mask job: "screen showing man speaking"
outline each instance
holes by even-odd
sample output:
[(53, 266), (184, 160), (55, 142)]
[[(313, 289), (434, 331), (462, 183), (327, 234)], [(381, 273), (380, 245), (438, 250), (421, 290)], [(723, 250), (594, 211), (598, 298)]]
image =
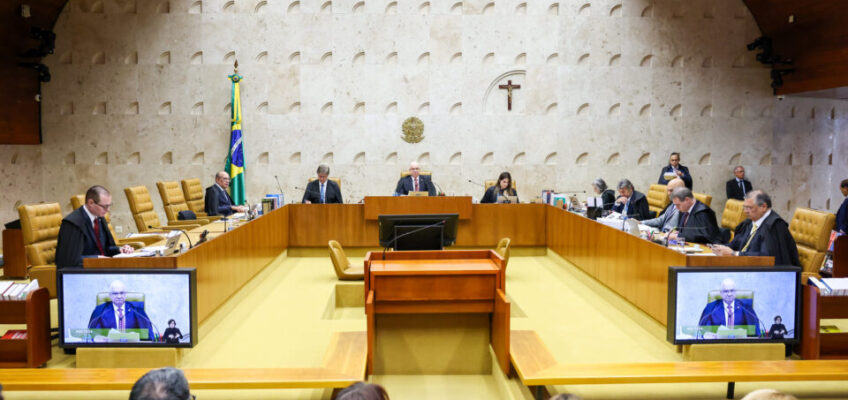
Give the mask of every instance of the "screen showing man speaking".
[(64, 347), (97, 346), (159, 346), (192, 347), (196, 340), (195, 269), (181, 269), (159, 270), (155, 269), (127, 270), (70, 269), (61, 271), (59, 281), (60, 345)]
[(778, 341), (793, 342), (796, 338), (797, 308), (799, 292), (799, 273), (797, 268), (773, 268), (743, 269), (723, 268), (701, 269), (671, 267), (669, 273), (669, 340), (676, 344), (701, 342), (764, 341)]

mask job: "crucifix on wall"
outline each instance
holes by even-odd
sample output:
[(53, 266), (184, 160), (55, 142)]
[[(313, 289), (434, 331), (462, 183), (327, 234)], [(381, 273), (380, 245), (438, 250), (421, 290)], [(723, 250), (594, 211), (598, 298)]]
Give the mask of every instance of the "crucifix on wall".
[(507, 91), (507, 101), (508, 111), (511, 111), (512, 99), (512, 90), (515, 89), (519, 89), (522, 87), (519, 85), (513, 85), (511, 80), (508, 80), (508, 83), (505, 85), (498, 85), (499, 89), (506, 89)]

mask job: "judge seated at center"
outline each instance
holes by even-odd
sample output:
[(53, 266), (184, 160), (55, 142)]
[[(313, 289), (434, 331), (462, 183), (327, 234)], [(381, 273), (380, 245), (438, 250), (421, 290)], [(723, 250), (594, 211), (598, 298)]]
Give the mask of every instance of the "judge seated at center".
[(499, 176), (496, 184), (488, 188), (479, 203), (498, 203), (509, 202), (507, 196), (513, 196), (516, 198), (515, 202), (517, 203), (517, 191), (512, 186), (512, 180), (510, 172), (502, 172)]
[(672, 202), (678, 210), (678, 219), (676, 228), (667, 236), (671, 240), (676, 240), (682, 237), (685, 241), (699, 243), (721, 243), (720, 231), (717, 225), (715, 213), (707, 206), (694, 198), (692, 191), (685, 187), (677, 187), (672, 193)]
[(437, 192), (435, 187), (430, 178), (431, 177), (420, 175), (420, 165), (414, 161), (410, 163), (409, 170), (409, 175), (400, 179), (397, 184), (395, 191), (395, 195), (407, 195), (411, 192), (428, 192), (429, 196), (435, 196)]

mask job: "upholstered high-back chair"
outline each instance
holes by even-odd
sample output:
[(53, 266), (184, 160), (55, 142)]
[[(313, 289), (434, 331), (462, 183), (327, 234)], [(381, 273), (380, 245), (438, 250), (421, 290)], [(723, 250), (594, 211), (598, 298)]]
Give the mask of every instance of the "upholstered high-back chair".
[[(432, 175), (432, 171), (419, 171), (419, 175), (422, 176), (426, 176), (431, 177)], [(406, 177), (410, 175), (408, 170), (403, 170), (405, 171), (401, 171), (400, 176), (402, 178)]]
[(192, 211), (200, 218), (205, 218), (208, 216), (205, 211), (205, 204), (204, 202), (205, 190), (199, 178), (191, 178), (193, 179), (182, 180), (181, 185), (187, 206)]
[(670, 202), (666, 185), (651, 184), (646, 195), (649, 206), (649, 210), (658, 215), (663, 211)]
[[(484, 185), (485, 189), (483, 190), (488, 190), (488, 188), (489, 188), (496, 185), (498, 181), (496, 180), (486, 180), (485, 182), (484, 180)], [(516, 182), (515, 180), (511, 180), (511, 184), (510, 185), (513, 190), (516, 190)]]
[(59, 203), (47, 203), (45, 204), (21, 205), (18, 209), (26, 254), (29, 265), (28, 276), (32, 279), (38, 279), (39, 286), (47, 289), (51, 298), (56, 298), (56, 273), (55, 256), (59, 231), (63, 217)]
[[(335, 182), (339, 187), (340, 189), (341, 185), (341, 179), (337, 177), (328, 177), (328, 180)], [(308, 180), (308, 184), (309, 183), (314, 181), (318, 178), (314, 177), (310, 177)]]
[(504, 269), (507, 265), (509, 260), (510, 254), (510, 249), (511, 239), (507, 237), (501, 239), (496, 246), (495, 250), (504, 260)]
[(693, 192), (693, 197), (697, 200), (703, 203), (708, 207), (712, 206), (711, 205), (712, 196), (707, 194), (701, 193), (697, 193)]
[[(108, 228), (115, 240), (117, 246), (129, 245), (135, 249), (139, 249), (147, 245), (151, 245), (162, 240), (161, 238), (153, 237), (139, 237), (131, 239), (122, 239), (116, 234), (113, 226), (111, 223), (110, 213), (106, 213), (104, 217), (107, 223)], [(85, 194), (78, 194), (80, 195), (75, 195), (70, 198), (71, 204), (74, 210), (75, 210), (83, 206), (85, 202)]]
[(747, 218), (743, 209), (743, 201), (732, 199), (728, 199), (721, 217), (720, 228), (729, 230), (728, 240), (733, 239), (734, 231), (739, 224)]
[[(139, 232), (150, 232), (151, 230), (172, 229), (176, 227), (162, 225), (158, 215), (154, 209), (152, 199), (146, 186), (137, 186), (124, 189), (135, 223)], [(178, 221), (173, 224), (180, 229), (191, 229), (201, 226), (193, 221)], [(148, 228), (149, 225), (153, 229)]]
[(826, 253), (830, 235), (835, 225), (835, 215), (830, 213), (806, 208), (797, 208), (790, 223), (789, 229), (796, 243), (803, 273), (808, 274), (817, 274), (824, 260)]
[[(178, 214), (182, 211), (191, 211), (188, 206), (185, 200), (182, 189), (179, 183), (175, 181), (160, 181), (156, 183), (165, 211), (168, 224), (171, 225), (185, 221), (178, 218)], [(209, 224), (209, 219), (201, 218), (195, 214), (196, 219), (191, 221), (202, 225)]]
[(362, 267), (354, 267), (349, 261), (341, 245), (336, 240), (330, 240), (328, 244), (330, 256), (334, 267), (335, 272), (339, 280), (360, 280), (364, 279), (364, 272)]

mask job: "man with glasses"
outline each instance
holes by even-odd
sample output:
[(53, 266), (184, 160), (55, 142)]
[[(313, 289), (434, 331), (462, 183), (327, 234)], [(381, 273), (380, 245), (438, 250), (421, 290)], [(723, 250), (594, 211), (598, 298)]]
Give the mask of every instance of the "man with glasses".
[(247, 211), (247, 207), (234, 204), (228, 190), (230, 182), (230, 177), (228, 173), (224, 171), (219, 171), (215, 176), (215, 183), (206, 189), (205, 194), (205, 211), (208, 215), (213, 216), (221, 215), (226, 217), (237, 212), (243, 212)]
[(760, 190), (755, 190), (748, 193), (743, 203), (743, 210), (748, 218), (737, 226), (734, 238), (728, 246), (720, 245), (713, 246), (713, 253), (722, 256), (738, 255), (747, 256), (773, 256), (775, 265), (789, 265), (800, 266), (799, 257), (796, 244), (789, 230), (788, 225), (778, 214), (771, 209), (772, 205), (770, 197), (764, 192)]
[(410, 163), (409, 170), (409, 175), (400, 179), (396, 187), (395, 192), (396, 195), (407, 195), (411, 192), (428, 192), (429, 196), (436, 196), (436, 188), (429, 176), (420, 175), (420, 165), (414, 161)]
[(83, 267), (83, 258), (100, 257), (110, 257), (120, 253), (133, 253), (133, 248), (127, 245), (121, 247), (117, 246), (104, 217), (108, 214), (112, 205), (112, 197), (109, 191), (102, 186), (96, 185), (88, 189), (85, 196), (85, 204), (71, 213), (63, 219), (59, 230), (55, 261), (57, 269)]
[(125, 284), (117, 279), (110, 284), (109, 291), (109, 300), (95, 307), (90, 317), (88, 329), (114, 329), (122, 332), (139, 329), (148, 331), (148, 335), (146, 340), (155, 340), (152, 328), (152, 323), (142, 307), (136, 305), (126, 301), (127, 295)]

